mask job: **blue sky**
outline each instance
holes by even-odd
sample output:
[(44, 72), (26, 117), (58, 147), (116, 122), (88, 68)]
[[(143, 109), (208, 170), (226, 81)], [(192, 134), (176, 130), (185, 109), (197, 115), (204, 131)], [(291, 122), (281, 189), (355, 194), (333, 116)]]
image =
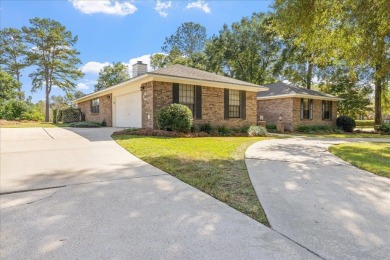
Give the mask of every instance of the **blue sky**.
[[(264, 0), (230, 1), (216, 0), (212, 1), (204, 0), (159, 1), (115, 0), (84, 1), (80, 0), (55, 0), (49, 1), (29, 0), (0, 0), (0, 24), (1, 28), (11, 27), (16, 28), (29, 25), (29, 19), (36, 17), (53, 19), (58, 21), (79, 38), (76, 48), (80, 53), (81, 64), (79, 68), (85, 72), (85, 77), (77, 82), (80, 90), (86, 93), (92, 92), (97, 78), (99, 69), (112, 62), (122, 62), (131, 65), (137, 60), (142, 60), (148, 64), (150, 54), (161, 52), (161, 47), (166, 37), (174, 33), (183, 22), (196, 22), (206, 27), (208, 36), (218, 33), (223, 25), (238, 21), (245, 16), (249, 16), (254, 12), (265, 12), (269, 10), (269, 6), (273, 2)], [(44, 90), (31, 94), (31, 81), (27, 75), (30, 73), (31, 69), (27, 69), (22, 72), (23, 90), (36, 101), (44, 98)], [(59, 89), (53, 89), (51, 95), (65, 94)]]

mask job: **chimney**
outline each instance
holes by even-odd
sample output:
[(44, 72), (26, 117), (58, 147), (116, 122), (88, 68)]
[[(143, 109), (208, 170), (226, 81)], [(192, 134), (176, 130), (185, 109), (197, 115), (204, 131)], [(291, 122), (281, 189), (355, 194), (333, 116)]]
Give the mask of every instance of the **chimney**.
[(144, 74), (147, 72), (147, 64), (143, 64), (143, 62), (141, 61), (136, 61), (138, 62), (132, 65), (133, 71), (133, 78)]

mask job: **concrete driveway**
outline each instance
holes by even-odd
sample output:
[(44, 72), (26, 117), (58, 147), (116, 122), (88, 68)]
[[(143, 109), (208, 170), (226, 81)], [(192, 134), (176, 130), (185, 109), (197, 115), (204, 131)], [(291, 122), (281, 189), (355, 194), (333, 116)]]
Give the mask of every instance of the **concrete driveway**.
[(256, 143), (246, 151), (246, 162), (251, 180), (270, 223), (273, 229), (306, 247), (325, 259), (388, 259), (390, 254), (390, 180), (356, 168), (328, 152), (328, 146), (343, 142), (368, 141), (390, 141), (374, 139), (350, 139), (346, 140), (334, 139), (323, 139), (295, 138), (289, 139), (270, 140)]
[(209, 196), (133, 156), (116, 144), (109, 136), (115, 129), (110, 128), (92, 129), (36, 128), (32, 129), (0, 129), (1, 145), (1, 185), (0, 208), (1, 212), (0, 227), (0, 259), (99, 259), (103, 258), (152, 259), (317, 259), (315, 255), (290, 240)]

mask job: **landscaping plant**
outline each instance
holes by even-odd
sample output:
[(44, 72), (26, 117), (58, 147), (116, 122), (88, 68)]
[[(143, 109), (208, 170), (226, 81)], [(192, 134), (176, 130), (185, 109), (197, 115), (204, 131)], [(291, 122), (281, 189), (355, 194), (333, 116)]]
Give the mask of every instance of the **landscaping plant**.
[(336, 123), (337, 127), (341, 128), (342, 129), (346, 132), (352, 132), (353, 130), (356, 126), (355, 120), (351, 117), (347, 116), (341, 116), (337, 118)]
[(266, 128), (259, 126), (250, 126), (247, 133), (249, 134), (247, 135), (252, 137), (255, 136), (267, 136), (267, 132)]
[(191, 110), (187, 106), (180, 104), (171, 104), (166, 106), (165, 106), (160, 109), (157, 114), (158, 127), (163, 130), (183, 132), (189, 132), (191, 129), (193, 118)]

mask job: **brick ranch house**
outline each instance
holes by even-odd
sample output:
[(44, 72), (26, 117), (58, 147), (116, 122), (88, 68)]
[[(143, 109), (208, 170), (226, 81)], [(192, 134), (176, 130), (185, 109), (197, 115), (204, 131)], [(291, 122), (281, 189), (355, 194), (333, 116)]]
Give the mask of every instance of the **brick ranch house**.
[(250, 83), (188, 67), (181, 65), (174, 65), (147, 73), (147, 65), (137, 61), (133, 66), (133, 78), (117, 85), (95, 92), (76, 100), (77, 105), (85, 115), (85, 121), (105, 121), (108, 126), (120, 127), (157, 128), (157, 113), (162, 106), (174, 103), (180, 103), (189, 107), (194, 114), (194, 123), (210, 123), (216, 125), (224, 125), (234, 127), (245, 125), (253, 125), (257, 123), (257, 105), (256, 94), (260, 91), (264, 91), (268, 88)]
[(298, 126), (305, 125), (326, 125), (334, 127), (336, 126), (337, 111), (337, 102), (343, 99), (314, 90), (307, 89), (290, 84), (288, 84), (280, 82), (264, 85), (270, 90), (257, 93), (257, 102), (259, 115), (268, 124), (276, 124), (280, 119), (284, 122), (285, 130), (292, 131)]

